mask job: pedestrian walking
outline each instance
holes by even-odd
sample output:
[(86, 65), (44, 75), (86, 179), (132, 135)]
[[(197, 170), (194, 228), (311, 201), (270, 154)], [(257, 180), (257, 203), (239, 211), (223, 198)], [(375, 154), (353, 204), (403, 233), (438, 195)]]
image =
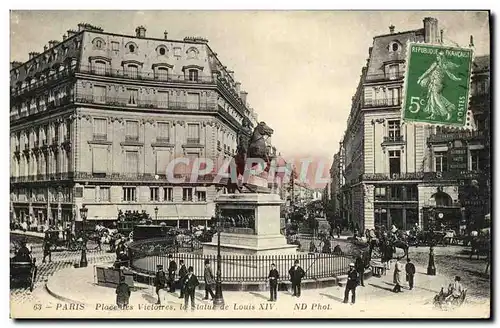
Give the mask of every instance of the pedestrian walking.
[(179, 262), (180, 266), (179, 273), (179, 280), (178, 284), (180, 287), (180, 294), (179, 298), (184, 298), (185, 291), (184, 288), (184, 280), (187, 275), (188, 271), (184, 263), (184, 260), (181, 259)]
[(289, 274), (293, 292), (293, 296), (300, 297), (301, 295), (301, 281), (304, 276), (305, 276), (305, 272), (299, 265), (299, 261), (295, 259), (294, 266), (290, 267)]
[(211, 269), (210, 262), (207, 258), (205, 261), (204, 277), (205, 285), (205, 295), (204, 300), (208, 300), (210, 295), (212, 299), (216, 296), (215, 295), (212, 288), (215, 283), (215, 281), (213, 273)]
[(175, 293), (175, 276), (177, 269), (177, 264), (174, 259), (173, 261), (173, 257), (170, 253), (169, 257), (170, 263), (169, 261), (168, 274), (168, 278), (169, 292), (171, 293)]
[(194, 271), (192, 266), (190, 266), (187, 271), (187, 274), (184, 279), (183, 282), (184, 298), (184, 305), (186, 312), (188, 308), (189, 299), (191, 299), (191, 310), (194, 311), (195, 307), (195, 292), (196, 288), (199, 284), (199, 282), (196, 276), (193, 272)]
[(356, 288), (358, 284), (359, 279), (359, 275), (355, 268), (355, 264), (354, 263), (350, 263), (349, 268), (349, 270), (347, 274), (347, 281), (345, 290), (344, 295), (344, 303), (348, 303), (349, 293), (350, 291), (352, 294), (351, 299), (351, 303), (355, 305), (356, 292)]
[(359, 284), (364, 287), (364, 274), (365, 264), (363, 259), (363, 255), (361, 253), (356, 259), (355, 264), (355, 268), (359, 275)]
[(337, 225), (337, 235), (338, 239), (340, 239), (340, 235), (342, 231), (342, 229), (340, 225)]
[(42, 263), (43, 263), (47, 262), (45, 260), (48, 255), (49, 259), (49, 264), (51, 261), (51, 246), (50, 235), (48, 231), (46, 231), (45, 234), (43, 244), (43, 258)]
[(121, 274), (120, 278), (120, 282), (117, 287), (116, 290), (116, 303), (119, 308), (122, 309), (128, 306), (131, 293), (129, 285), (125, 282), (125, 276)]
[(407, 262), (407, 263), (405, 267), (406, 275), (406, 280), (408, 281), (409, 285), (409, 289), (412, 290), (414, 286), (414, 276), (416, 271), (413, 263), (411, 263), (411, 261), (408, 257)]
[(163, 265), (157, 265), (157, 272), (155, 278), (154, 284), (156, 289), (156, 293), (158, 297), (158, 299), (157, 304), (161, 304), (161, 300), (164, 300), (164, 291), (167, 281), (166, 275), (164, 271), (163, 270)]
[(396, 260), (394, 270), (393, 281), (395, 285), (394, 289), (393, 287), (393, 292), (397, 293), (401, 292), (401, 280), (402, 264), (398, 261), (400, 261), (400, 258), (396, 258)]
[(277, 289), (279, 277), (279, 272), (278, 272), (274, 263), (271, 264), (271, 269), (268, 276), (270, 289), (270, 297), (269, 301), (276, 301), (277, 299)]

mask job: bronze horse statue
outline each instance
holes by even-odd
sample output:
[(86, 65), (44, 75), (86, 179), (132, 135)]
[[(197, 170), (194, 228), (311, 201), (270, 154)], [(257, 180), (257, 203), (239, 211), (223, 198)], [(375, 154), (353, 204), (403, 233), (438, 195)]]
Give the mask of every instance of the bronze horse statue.
[[(245, 172), (247, 159), (261, 159), (266, 163), (266, 167), (264, 171), (268, 171), (270, 163), (272, 158), (267, 147), (266, 142), (267, 138), (271, 136), (275, 132), (264, 122), (260, 122), (254, 129), (249, 138), (250, 130), (248, 124), (243, 124), (243, 130), (239, 132), (237, 151), (236, 155), (232, 159), (234, 165), (230, 165), (229, 168), (236, 167), (236, 178), (243, 176)], [(243, 185), (252, 192), (254, 192), (254, 190), (244, 183), (241, 187), (237, 181), (231, 181), (232, 174), (230, 174), (230, 178), (228, 180), (227, 189), (229, 193), (233, 193), (237, 190), (241, 193)]]

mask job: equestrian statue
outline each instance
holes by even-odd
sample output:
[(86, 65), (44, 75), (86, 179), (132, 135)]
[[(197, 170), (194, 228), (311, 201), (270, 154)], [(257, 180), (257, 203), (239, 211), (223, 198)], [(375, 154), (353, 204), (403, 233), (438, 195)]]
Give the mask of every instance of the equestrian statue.
[(237, 152), (231, 160), (232, 162), (228, 169), (236, 167), (236, 173), (237, 181), (233, 181), (230, 177), (234, 176), (230, 173), (227, 186), (226, 185), (228, 193), (242, 192), (244, 187), (251, 192), (256, 192), (256, 188), (244, 182), (239, 185), (239, 177), (244, 176), (246, 165), (246, 161), (250, 158), (263, 160), (266, 164), (265, 172), (269, 171), (270, 164), (273, 157), (270, 153), (266, 143), (267, 139), (272, 136), (274, 132), (265, 122), (261, 122), (256, 126), (252, 133), (248, 122), (244, 121), (242, 130), (239, 131), (238, 138)]

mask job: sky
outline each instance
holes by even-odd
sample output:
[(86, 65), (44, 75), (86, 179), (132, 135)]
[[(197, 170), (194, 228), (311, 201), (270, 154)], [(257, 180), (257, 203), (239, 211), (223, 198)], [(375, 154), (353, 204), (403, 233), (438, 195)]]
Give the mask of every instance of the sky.
[(135, 28), (143, 24), (147, 29), (147, 36), (161, 38), (165, 29), (169, 34), (169, 39), (182, 39), (187, 36), (201, 36), (207, 38), (210, 46), (228, 69), (235, 71), (235, 78), (242, 83), (241, 88), (249, 93), (248, 102), (257, 112), (261, 121), (265, 121), (275, 132), (271, 141), (285, 158), (309, 157), (326, 159), (331, 162), (344, 132), (353, 96), (368, 55), (368, 49), (373, 43), (373, 36), (389, 33), (389, 26), (394, 24), (396, 32), (418, 29), (423, 27), (423, 17), (437, 17), (440, 29), (444, 29), (445, 44), (468, 46), (470, 34), (474, 36), (475, 55), (490, 54), (488, 17), (486, 12), (455, 12), (341, 11), (95, 11), (11, 11), (11, 60), (26, 61), (30, 51), (42, 52), (45, 44), (50, 40), (62, 40), (62, 36), (70, 28), (76, 29), (78, 23), (85, 22), (102, 27), (105, 31), (122, 34), (135, 35)]

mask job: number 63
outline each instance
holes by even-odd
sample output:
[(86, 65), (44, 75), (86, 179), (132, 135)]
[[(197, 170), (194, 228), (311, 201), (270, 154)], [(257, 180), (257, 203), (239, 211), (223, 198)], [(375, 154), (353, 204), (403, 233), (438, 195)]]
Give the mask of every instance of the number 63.
[(414, 114), (419, 112), (421, 107), (425, 105), (425, 101), (424, 99), (420, 99), (420, 97), (411, 97), (410, 100), (409, 106), (408, 108), (410, 112)]

